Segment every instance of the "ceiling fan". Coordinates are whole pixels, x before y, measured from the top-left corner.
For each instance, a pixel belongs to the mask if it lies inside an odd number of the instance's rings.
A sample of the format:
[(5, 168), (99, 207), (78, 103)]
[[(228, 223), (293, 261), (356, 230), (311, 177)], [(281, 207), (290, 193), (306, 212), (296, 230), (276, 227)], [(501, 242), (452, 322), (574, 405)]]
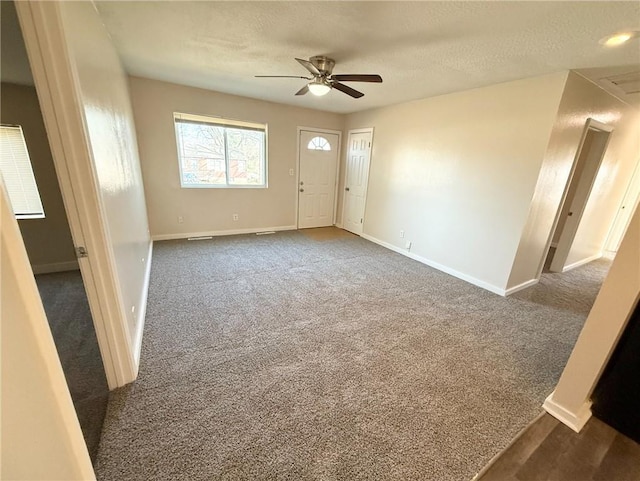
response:
[(326, 94), (333, 88), (338, 90), (354, 98), (361, 98), (364, 94), (340, 82), (366, 82), (381, 83), (382, 79), (380, 75), (370, 74), (332, 74), (335, 63), (333, 59), (323, 56), (314, 56), (307, 60), (296, 58), (296, 60), (312, 74), (312, 77), (300, 76), (292, 76), (284, 75), (280, 76), (270, 75), (258, 75), (255, 77), (264, 78), (299, 78), (311, 81), (300, 89), (295, 95), (305, 95), (308, 91), (317, 96), (321, 96)]

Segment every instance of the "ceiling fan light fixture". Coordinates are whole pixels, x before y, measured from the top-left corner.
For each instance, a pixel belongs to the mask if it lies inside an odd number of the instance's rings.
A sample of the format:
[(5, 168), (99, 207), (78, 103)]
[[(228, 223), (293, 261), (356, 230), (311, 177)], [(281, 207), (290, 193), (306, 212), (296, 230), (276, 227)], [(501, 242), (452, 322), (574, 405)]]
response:
[(327, 94), (331, 90), (331, 86), (322, 79), (316, 79), (308, 84), (308, 86), (310, 93), (316, 96), (323, 96)]

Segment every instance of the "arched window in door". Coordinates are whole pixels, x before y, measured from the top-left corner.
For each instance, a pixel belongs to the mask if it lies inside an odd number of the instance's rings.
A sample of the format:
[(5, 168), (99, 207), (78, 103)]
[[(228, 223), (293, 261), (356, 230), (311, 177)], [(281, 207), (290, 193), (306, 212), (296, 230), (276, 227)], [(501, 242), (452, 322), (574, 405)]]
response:
[(306, 147), (310, 150), (314, 150), (331, 151), (331, 146), (328, 140), (323, 137), (318, 136), (311, 139)]

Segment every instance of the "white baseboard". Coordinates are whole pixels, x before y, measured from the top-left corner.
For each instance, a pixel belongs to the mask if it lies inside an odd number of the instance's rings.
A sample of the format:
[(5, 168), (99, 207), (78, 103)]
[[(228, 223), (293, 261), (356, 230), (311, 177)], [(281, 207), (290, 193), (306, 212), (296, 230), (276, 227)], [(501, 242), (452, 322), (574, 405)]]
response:
[(73, 261), (53, 263), (36, 265), (33, 265), (32, 268), (34, 274), (42, 274), (68, 271), (79, 270), (79, 265), (77, 260), (73, 260)]
[(134, 354), (136, 377), (139, 367), (140, 361), (142, 340), (146, 315), (148, 295), (150, 281), (153, 247), (153, 241), (150, 241), (146, 259), (145, 274), (139, 307), (137, 323), (136, 322), (137, 329), (134, 341)]
[(165, 234), (153, 235), (152, 238), (153, 241), (184, 239), (192, 237), (214, 236), (222, 236), (246, 234), (252, 234), (260, 232), (273, 231), (282, 231), (295, 230), (298, 228), (294, 225), (288, 225), (290, 226), (267, 227), (262, 227), (230, 230), (195, 232), (183, 233)]
[(591, 401), (586, 402), (576, 413), (570, 411), (556, 402), (553, 398), (554, 393), (551, 393), (546, 399), (543, 404), (543, 408), (551, 415), (576, 432), (580, 432), (580, 431), (591, 417)]
[(337, 223), (336, 222), (335, 227), (342, 229), (344, 229), (343, 226), (343, 224), (341, 223)]
[(505, 296), (508, 296), (514, 293), (522, 290), (537, 284), (539, 281), (539, 279), (532, 279), (530, 280), (522, 283), (513, 287), (506, 289), (505, 294)]
[(475, 278), (466, 274), (462, 273), (443, 265), (420, 256), (386, 242), (364, 233), (362, 233), (361, 237), (372, 242), (398, 253), (424, 264), (446, 273), (460, 279), (482, 288), (499, 295), (505, 296), (506, 290)]
[(564, 267), (561, 272), (566, 272), (570, 270), (574, 269), (590, 262), (598, 259), (602, 257), (602, 252), (601, 252), (594, 255), (576, 262)]

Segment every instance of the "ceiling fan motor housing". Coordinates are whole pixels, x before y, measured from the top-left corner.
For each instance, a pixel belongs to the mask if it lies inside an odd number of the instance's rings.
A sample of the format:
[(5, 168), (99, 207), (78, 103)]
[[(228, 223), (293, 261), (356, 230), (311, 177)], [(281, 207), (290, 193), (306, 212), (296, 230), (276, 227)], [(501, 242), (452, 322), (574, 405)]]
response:
[(313, 56), (308, 60), (315, 66), (326, 76), (331, 74), (335, 64), (334, 60), (324, 56)]

